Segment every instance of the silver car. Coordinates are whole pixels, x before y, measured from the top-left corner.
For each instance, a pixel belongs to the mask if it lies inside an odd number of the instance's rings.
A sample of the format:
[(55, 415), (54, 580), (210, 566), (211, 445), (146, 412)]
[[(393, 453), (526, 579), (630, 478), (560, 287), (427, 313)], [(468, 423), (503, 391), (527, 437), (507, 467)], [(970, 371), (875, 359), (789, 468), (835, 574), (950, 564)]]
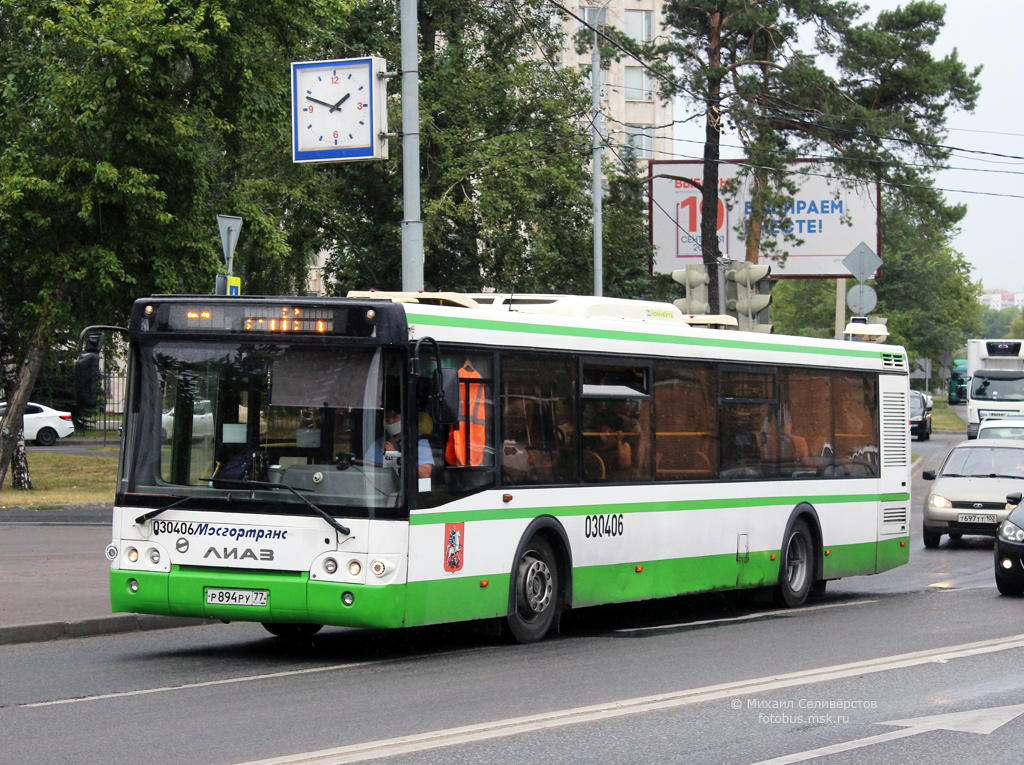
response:
[(1010, 512), (1005, 497), (1012, 492), (1024, 492), (1024, 442), (1005, 439), (979, 439), (960, 443), (950, 451), (937, 474), (932, 470), (923, 470), (922, 477), (926, 480), (934, 481), (924, 501), (923, 526), (925, 548), (937, 548), (944, 533), (952, 539), (958, 539), (965, 535), (995, 536), (1001, 523)]

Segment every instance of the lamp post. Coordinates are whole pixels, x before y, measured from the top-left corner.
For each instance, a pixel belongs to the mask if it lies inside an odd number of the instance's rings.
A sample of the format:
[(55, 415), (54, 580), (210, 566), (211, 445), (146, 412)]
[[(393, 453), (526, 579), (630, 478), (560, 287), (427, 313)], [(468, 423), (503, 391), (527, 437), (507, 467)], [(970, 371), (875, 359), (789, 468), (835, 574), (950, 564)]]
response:
[(593, 216), (593, 245), (594, 295), (598, 297), (603, 295), (603, 220), (602, 199), (603, 195), (602, 172), (603, 137), (601, 131), (601, 92), (600, 84), (601, 62), (597, 29), (611, 0), (605, 0), (594, 17), (593, 23), (594, 27), (591, 62), (592, 98), (592, 143), (593, 165), (592, 194)]

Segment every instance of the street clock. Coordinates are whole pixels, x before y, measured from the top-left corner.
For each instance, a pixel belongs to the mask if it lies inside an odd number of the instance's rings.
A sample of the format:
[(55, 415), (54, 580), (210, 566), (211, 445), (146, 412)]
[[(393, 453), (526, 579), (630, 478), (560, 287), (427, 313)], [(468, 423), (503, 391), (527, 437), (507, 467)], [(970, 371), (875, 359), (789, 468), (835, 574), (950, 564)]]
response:
[(386, 90), (384, 80), (377, 75), (385, 71), (385, 60), (377, 56), (327, 61), (297, 62), (291, 64), (292, 94), (293, 162), (338, 162), (387, 158), (387, 139), (381, 136), (387, 131)]

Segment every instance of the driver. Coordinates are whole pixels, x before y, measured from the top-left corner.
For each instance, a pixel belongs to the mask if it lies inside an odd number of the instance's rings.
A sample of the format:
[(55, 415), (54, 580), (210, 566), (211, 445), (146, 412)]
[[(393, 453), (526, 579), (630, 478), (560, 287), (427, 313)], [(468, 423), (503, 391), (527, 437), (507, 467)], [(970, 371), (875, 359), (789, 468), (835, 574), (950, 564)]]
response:
[[(383, 460), (384, 453), (388, 451), (401, 451), (402, 445), (402, 430), (403, 426), (401, 413), (390, 408), (385, 411), (384, 426), (386, 431), (370, 445), (364, 456), (364, 463), (381, 466)], [(432, 452), (427, 438), (422, 436), (418, 440), (417, 452), (418, 478), (427, 478), (432, 475), (434, 464)]]

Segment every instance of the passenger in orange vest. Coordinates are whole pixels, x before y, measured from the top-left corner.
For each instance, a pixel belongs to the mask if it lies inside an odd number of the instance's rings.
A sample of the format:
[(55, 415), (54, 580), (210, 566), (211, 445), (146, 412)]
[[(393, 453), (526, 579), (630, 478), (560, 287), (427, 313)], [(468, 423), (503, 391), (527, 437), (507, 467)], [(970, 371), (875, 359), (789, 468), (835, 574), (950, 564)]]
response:
[(480, 383), (464, 383), (468, 380), (479, 380), (482, 376), (474, 368), (471, 362), (468, 358), (459, 371), (461, 396), (459, 418), (458, 424), (452, 427), (447, 443), (445, 458), (447, 464), (462, 466), (468, 465), (477, 466), (483, 464), (483, 458), (486, 435), (486, 406), (484, 385)]

